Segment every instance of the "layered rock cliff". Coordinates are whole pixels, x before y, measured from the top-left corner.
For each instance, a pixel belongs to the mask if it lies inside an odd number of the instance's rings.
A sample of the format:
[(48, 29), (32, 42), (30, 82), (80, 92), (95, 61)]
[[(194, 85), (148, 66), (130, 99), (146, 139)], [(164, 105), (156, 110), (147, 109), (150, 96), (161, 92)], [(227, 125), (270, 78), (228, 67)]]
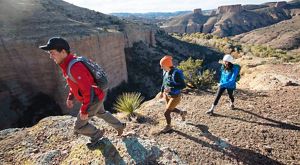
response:
[(211, 33), (222, 37), (227, 36), (231, 36), (239, 34), (253, 30), (259, 28), (268, 26), (277, 23), (281, 21), (290, 19), (292, 16), (293, 10), (299, 9), (299, 2), (288, 2), (283, 1), (279, 2), (275, 2), (267, 3), (259, 5), (232, 5), (222, 6), (218, 7), (217, 11), (211, 15), (206, 17), (202, 15), (188, 14), (181, 16), (176, 17), (163, 23), (162, 27), (166, 32), (173, 33), (194, 33), (196, 32)]
[[(149, 27), (139, 27), (133, 24), (123, 22), (115, 17), (108, 16), (100, 13), (77, 7), (59, 0), (44, 1), (38, 0), (10, 1), (6, 0), (0, 2), (0, 54), (2, 58), (0, 68), (1, 72), (0, 77), (1, 91), (1, 111), (9, 118), (1, 121), (6, 124), (1, 125), (0, 129), (6, 128), (18, 125), (18, 121), (25, 112), (29, 111), (32, 106), (32, 100), (41, 94), (49, 96), (49, 101), (61, 107), (61, 111), (57, 108), (58, 112), (51, 113), (52, 115), (64, 113), (68, 112), (65, 106), (65, 97), (68, 92), (60, 70), (47, 54), (38, 48), (39, 45), (45, 44), (50, 37), (57, 36), (61, 36), (65, 38), (69, 41), (71, 47), (71, 51), (79, 56), (83, 55), (91, 58), (104, 67), (109, 77), (110, 88), (116, 87), (122, 82), (127, 81), (127, 69), (124, 49), (131, 46), (136, 42), (141, 41), (155, 46), (155, 40), (154, 35), (156, 30)], [(12, 112), (13, 108), (18, 110)]]

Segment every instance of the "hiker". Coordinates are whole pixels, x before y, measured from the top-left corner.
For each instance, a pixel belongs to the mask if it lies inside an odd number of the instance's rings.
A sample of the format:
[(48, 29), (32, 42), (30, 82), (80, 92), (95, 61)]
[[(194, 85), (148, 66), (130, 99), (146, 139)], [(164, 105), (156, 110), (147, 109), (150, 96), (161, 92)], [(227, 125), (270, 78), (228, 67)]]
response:
[(214, 110), (220, 99), (224, 91), (225, 91), (226, 89), (230, 99), (230, 104), (229, 106), (233, 111), (234, 107), (234, 94), (233, 96), (234, 91), (236, 88), (236, 80), (240, 69), (238, 65), (234, 65), (233, 62), (234, 58), (231, 55), (227, 54), (223, 57), (223, 63), (221, 69), (221, 76), (219, 86), (214, 102), (211, 107), (206, 113), (209, 114), (213, 114)]
[[(74, 134), (81, 134), (90, 137), (90, 145), (96, 144), (98, 140), (102, 138), (104, 134), (104, 130), (97, 129), (96, 127), (88, 122), (91, 117), (94, 116), (101, 118), (114, 128), (117, 130), (118, 136), (121, 136), (126, 125), (126, 124), (121, 122), (116, 118), (109, 112), (105, 111), (103, 103), (105, 98), (106, 92), (104, 89), (100, 89), (96, 84), (94, 78), (91, 73), (85, 65), (81, 62), (77, 62), (73, 64), (71, 68), (67, 68), (74, 58), (76, 60), (76, 56), (70, 53), (70, 47), (68, 43), (65, 39), (58, 37), (54, 37), (49, 39), (47, 44), (39, 47), (49, 53), (51, 59), (60, 67), (68, 85), (70, 89), (66, 102), (67, 108), (71, 109), (74, 104), (74, 98), (75, 98), (82, 103), (75, 123), (74, 130)], [(72, 75), (68, 77), (68, 73)], [(73, 81), (70, 77), (74, 77)]]
[(164, 133), (168, 132), (172, 130), (171, 123), (171, 112), (174, 112), (181, 115), (182, 120), (185, 121), (185, 118), (187, 114), (187, 111), (183, 111), (176, 108), (176, 106), (180, 103), (181, 97), (181, 89), (185, 88), (186, 86), (185, 82), (184, 81), (184, 77), (182, 71), (178, 69), (173, 66), (172, 57), (167, 55), (160, 60), (160, 65), (163, 70), (163, 82), (161, 87), (161, 91), (157, 94), (157, 98), (161, 99), (165, 98), (166, 103), (166, 107), (164, 115), (166, 119), (167, 124), (163, 130), (160, 132)]

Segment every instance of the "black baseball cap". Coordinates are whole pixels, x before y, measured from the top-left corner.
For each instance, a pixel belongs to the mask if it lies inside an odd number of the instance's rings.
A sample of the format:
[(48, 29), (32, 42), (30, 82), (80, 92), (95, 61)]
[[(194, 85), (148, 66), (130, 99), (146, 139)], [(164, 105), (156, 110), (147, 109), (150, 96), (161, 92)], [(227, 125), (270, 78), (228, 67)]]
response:
[(54, 49), (66, 49), (64, 50), (69, 51), (70, 49), (70, 47), (67, 41), (64, 39), (60, 37), (53, 37), (49, 39), (46, 45), (40, 46), (38, 47), (41, 49), (48, 51)]

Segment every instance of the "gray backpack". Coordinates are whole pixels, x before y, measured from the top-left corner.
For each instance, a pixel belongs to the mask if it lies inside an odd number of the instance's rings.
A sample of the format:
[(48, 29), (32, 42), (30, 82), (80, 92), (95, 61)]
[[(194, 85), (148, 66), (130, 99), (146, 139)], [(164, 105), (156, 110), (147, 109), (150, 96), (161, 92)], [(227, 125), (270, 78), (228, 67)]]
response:
[(103, 69), (96, 63), (85, 57), (81, 56), (71, 60), (68, 66), (67, 73), (69, 77), (73, 82), (77, 83), (76, 81), (73, 77), (70, 72), (71, 67), (77, 62), (79, 62), (83, 63), (90, 72), (92, 75), (97, 86), (103, 90), (107, 89), (108, 87), (108, 80), (107, 75)]

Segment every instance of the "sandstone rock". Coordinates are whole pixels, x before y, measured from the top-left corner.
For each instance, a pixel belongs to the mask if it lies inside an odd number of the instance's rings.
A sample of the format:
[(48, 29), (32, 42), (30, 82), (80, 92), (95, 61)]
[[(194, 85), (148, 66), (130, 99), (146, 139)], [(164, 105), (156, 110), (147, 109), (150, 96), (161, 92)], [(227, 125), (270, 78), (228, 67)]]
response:
[(243, 11), (243, 8), (241, 4), (236, 4), (238, 5), (232, 5), (222, 6), (218, 7), (217, 14), (223, 14), (231, 12), (239, 13), (239, 12)]
[(202, 15), (203, 13), (202, 14), (202, 9), (200, 8), (196, 9), (195, 10), (194, 8), (193, 13), (196, 14)]

